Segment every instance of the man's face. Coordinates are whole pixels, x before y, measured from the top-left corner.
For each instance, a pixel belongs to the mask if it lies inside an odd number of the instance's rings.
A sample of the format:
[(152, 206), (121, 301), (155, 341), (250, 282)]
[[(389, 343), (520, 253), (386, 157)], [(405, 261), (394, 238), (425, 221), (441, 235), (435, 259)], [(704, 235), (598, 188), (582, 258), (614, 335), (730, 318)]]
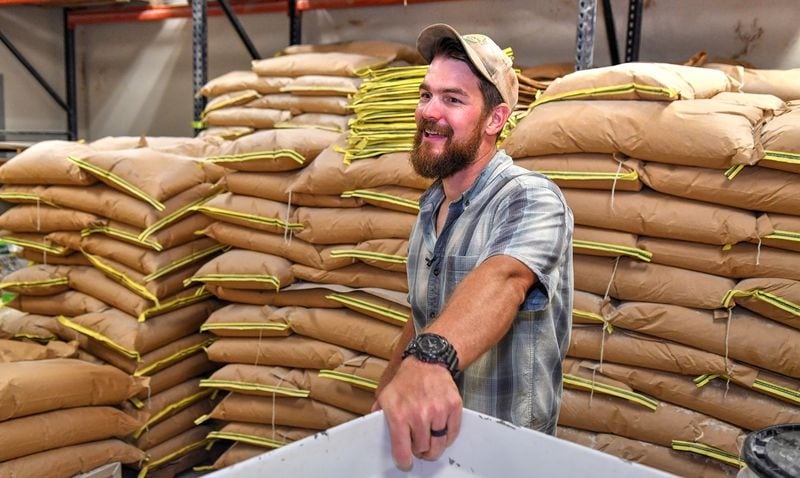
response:
[(479, 80), (464, 62), (440, 56), (434, 59), (420, 88), (420, 100), (415, 113), (417, 127), (411, 159), (415, 171), (421, 176), (435, 179), (448, 177), (464, 169), (475, 159), (484, 134), (486, 116), (483, 111), (483, 99), (479, 85)]

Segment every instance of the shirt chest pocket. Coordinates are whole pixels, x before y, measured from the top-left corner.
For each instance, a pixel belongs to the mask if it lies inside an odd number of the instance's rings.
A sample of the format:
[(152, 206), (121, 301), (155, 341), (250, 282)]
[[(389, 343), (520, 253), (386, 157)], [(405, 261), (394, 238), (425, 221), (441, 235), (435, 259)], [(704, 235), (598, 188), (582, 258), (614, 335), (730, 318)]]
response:
[(469, 256), (448, 256), (445, 258), (443, 271), (444, 275), (444, 284), (446, 299), (452, 294), (457, 286), (469, 273), (473, 271), (478, 264), (479, 255), (471, 255)]

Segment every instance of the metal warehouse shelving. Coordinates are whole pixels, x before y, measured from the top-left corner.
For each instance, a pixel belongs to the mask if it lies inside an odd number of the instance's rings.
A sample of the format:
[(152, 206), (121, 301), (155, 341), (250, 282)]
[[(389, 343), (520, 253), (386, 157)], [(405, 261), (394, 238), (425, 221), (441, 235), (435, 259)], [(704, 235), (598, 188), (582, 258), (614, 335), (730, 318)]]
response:
[[(0, 40), (67, 114), (67, 131), (18, 131), (0, 130), (0, 134), (9, 133), (42, 134), (52, 136), (64, 136), (70, 140), (76, 140), (78, 128), (74, 29), (80, 25), (104, 23), (159, 21), (172, 18), (192, 18), (192, 28), (194, 123), (197, 127), (206, 100), (196, 94), (207, 81), (207, 17), (225, 15), (253, 59), (262, 58), (239, 20), (237, 15), (273, 13), (285, 13), (289, 20), (289, 44), (300, 44), (302, 36), (302, 13), (313, 10), (415, 4), (441, 2), (449, 0), (214, 0), (189, 0), (189, 5), (159, 5), (101, 0), (73, 0), (55, 1), (29, 0), (0, 0), (0, 6), (31, 5), (59, 8), (63, 10), (64, 58), (66, 76), (66, 98), (62, 98), (0, 29)], [(578, 0), (578, 11), (576, 45), (576, 69), (591, 68), (593, 59), (597, 0)], [(643, 0), (629, 0), (625, 61), (637, 61), (640, 40)], [(604, 20), (612, 63), (619, 63), (619, 57), (611, 0), (602, 0)]]

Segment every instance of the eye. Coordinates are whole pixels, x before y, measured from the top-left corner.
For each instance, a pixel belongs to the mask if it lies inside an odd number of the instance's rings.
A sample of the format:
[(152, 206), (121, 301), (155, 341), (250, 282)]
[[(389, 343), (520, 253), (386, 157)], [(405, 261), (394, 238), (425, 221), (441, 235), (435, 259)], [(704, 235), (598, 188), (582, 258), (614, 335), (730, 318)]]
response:
[(421, 91), (420, 94), (420, 99), (423, 100), (429, 100), (431, 99), (431, 95), (429, 92), (425, 91)]
[(452, 96), (449, 96), (445, 98), (445, 100), (446, 102), (454, 104), (461, 104), (462, 102), (460, 99)]

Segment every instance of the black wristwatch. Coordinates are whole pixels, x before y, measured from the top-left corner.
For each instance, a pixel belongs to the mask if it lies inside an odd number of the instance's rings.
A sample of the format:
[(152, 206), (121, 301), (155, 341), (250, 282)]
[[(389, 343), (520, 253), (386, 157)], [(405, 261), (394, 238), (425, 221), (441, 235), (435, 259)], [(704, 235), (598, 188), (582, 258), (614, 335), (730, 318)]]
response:
[(422, 333), (414, 338), (407, 346), (404, 351), (402, 357), (404, 359), (409, 356), (412, 355), (421, 361), (428, 363), (438, 363), (443, 364), (455, 379), (459, 374), (457, 353), (453, 346), (443, 337), (439, 335), (431, 333)]

